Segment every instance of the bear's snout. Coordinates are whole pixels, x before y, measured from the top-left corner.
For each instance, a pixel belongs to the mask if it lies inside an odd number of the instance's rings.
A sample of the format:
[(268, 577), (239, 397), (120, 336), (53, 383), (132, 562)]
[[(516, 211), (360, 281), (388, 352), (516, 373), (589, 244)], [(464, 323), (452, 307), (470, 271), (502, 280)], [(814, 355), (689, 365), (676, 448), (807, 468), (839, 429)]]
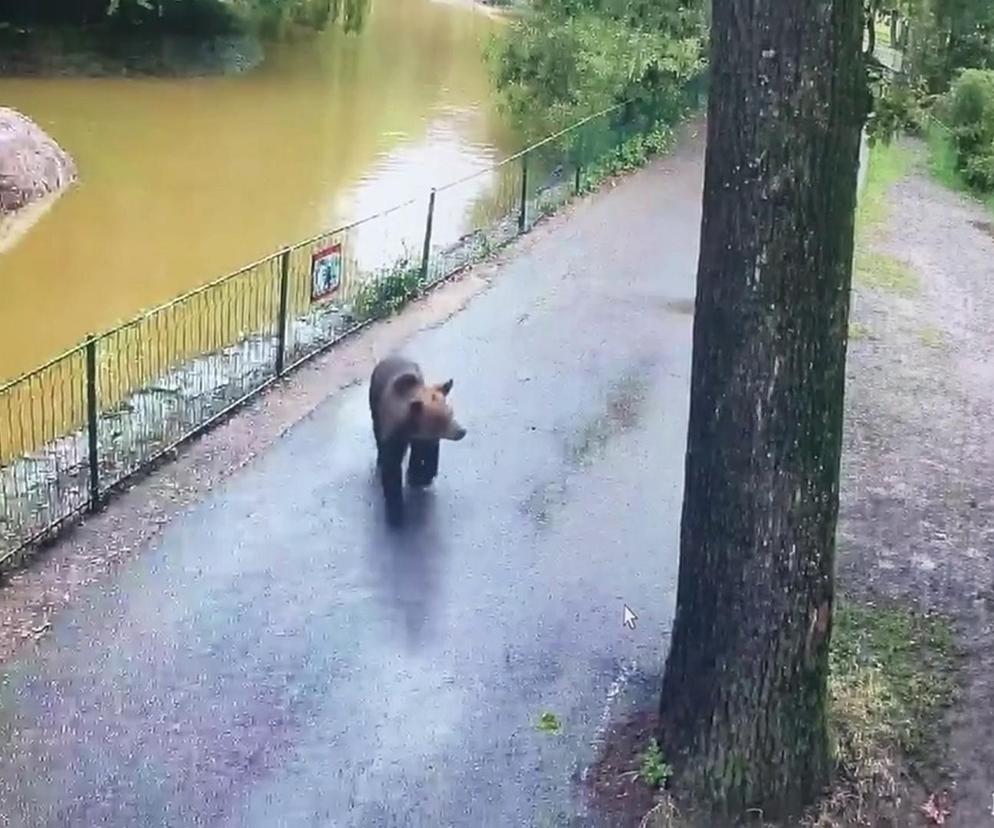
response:
[(457, 423), (453, 423), (449, 431), (448, 438), (453, 441), (460, 441), (466, 436), (467, 430)]

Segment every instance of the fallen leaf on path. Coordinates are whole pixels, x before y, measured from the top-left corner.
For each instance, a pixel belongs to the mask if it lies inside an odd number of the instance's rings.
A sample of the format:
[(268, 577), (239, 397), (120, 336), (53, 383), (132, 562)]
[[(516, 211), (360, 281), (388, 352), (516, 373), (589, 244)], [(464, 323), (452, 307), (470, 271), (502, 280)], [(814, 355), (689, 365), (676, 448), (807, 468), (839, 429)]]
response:
[(539, 717), (538, 729), (548, 733), (558, 733), (561, 729), (561, 723), (558, 717), (554, 713), (546, 712)]

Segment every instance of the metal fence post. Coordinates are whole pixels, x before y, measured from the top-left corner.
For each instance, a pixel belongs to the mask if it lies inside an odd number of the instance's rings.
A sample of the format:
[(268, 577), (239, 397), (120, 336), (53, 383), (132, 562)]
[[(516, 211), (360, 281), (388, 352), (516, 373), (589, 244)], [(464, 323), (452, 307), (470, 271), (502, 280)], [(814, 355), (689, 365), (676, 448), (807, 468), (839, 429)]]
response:
[(526, 226), (527, 210), (528, 163), (528, 155), (527, 152), (522, 156), (522, 174), (521, 197), (518, 225), (519, 232), (523, 232)]
[(580, 163), (577, 163), (575, 173), (574, 191), (577, 196), (580, 192), (581, 187), (582, 169)]
[(100, 508), (100, 497), (98, 429), (97, 365), (97, 339), (89, 334), (86, 339), (85, 353), (86, 371), (86, 400), (88, 451), (88, 469), (90, 502), (88, 507), (92, 513)]
[(285, 368), (288, 304), (289, 263), (290, 249), (286, 248), (281, 255), (279, 290), (279, 300), (277, 322), (277, 335), (275, 369), (276, 376), (279, 377), (283, 375)]
[(433, 221), (436, 199), (436, 190), (432, 188), (429, 199), (423, 248), (420, 278), (422, 285), (426, 284), (429, 270), (431, 245), (433, 230)]

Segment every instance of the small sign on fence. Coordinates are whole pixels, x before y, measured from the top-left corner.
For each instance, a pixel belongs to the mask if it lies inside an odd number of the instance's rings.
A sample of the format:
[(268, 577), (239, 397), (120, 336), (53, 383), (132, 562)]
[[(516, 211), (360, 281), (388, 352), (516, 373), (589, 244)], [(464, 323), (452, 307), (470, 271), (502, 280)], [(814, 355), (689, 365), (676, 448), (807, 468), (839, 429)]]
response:
[(323, 301), (336, 292), (340, 285), (342, 273), (342, 245), (338, 243), (320, 250), (313, 254), (312, 259), (311, 292), (311, 302)]

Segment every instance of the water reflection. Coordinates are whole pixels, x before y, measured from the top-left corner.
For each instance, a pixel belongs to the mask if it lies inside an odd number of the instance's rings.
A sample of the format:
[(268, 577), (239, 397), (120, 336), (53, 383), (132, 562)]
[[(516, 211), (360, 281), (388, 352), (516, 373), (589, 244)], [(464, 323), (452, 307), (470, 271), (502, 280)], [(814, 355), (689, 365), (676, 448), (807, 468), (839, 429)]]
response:
[(465, 137), (475, 117), (472, 111), (454, 111), (446, 113), (430, 124), (423, 139), (403, 145), (389, 154), (358, 187), (342, 196), (337, 208), (339, 215), (372, 216), (391, 209), (400, 202), (412, 202), (409, 207), (393, 210), (387, 215), (357, 227), (350, 236), (357, 263), (364, 271), (390, 266), (405, 255), (417, 259), (421, 254), (425, 230), (430, 189), (435, 185), (469, 176), (470, 180), (436, 197), (433, 240), (436, 247), (449, 246), (489, 216), (476, 205), (490, 205), (500, 175), (490, 168), (500, 159), (496, 149), (485, 144), (467, 144)]
[(349, 33), (357, 33), (362, 31), (368, 16), (371, 4), (370, 0), (331, 0), (331, 19), (336, 22), (340, 19), (345, 31)]
[[(387, 528), (379, 512), (374, 516), (376, 537), (369, 550), (372, 566), (381, 591), (381, 607), (385, 613), (398, 618), (407, 647), (418, 649), (431, 640), (439, 599), (439, 576), (449, 556), (448, 537), (438, 526), (435, 491), (430, 489), (408, 489), (405, 493), (405, 526), (400, 531)], [(379, 477), (374, 474), (371, 483), (377, 509), (381, 509)]]

